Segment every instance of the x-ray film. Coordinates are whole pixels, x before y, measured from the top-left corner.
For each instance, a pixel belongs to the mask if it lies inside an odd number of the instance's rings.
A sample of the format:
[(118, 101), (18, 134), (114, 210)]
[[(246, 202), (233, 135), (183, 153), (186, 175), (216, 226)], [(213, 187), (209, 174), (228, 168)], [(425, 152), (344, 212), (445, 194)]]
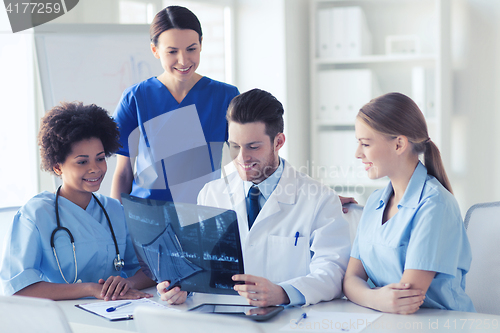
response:
[(157, 282), (167, 280), (171, 282), (171, 286), (178, 285), (185, 291), (226, 294), (237, 294), (233, 289), (234, 283), (231, 278), (234, 274), (244, 274), (240, 239), (235, 211), (184, 203), (178, 203), (139, 198), (122, 193), (122, 200), (129, 232), (142, 270), (149, 277)]

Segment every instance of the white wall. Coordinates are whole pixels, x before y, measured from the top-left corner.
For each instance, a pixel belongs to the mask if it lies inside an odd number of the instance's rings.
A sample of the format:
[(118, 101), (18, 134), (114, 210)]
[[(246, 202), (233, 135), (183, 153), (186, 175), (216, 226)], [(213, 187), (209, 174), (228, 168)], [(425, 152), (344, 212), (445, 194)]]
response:
[[(274, 95), (283, 105), (287, 110), (286, 99), (286, 65), (284, 4), (285, 0), (236, 0), (235, 5), (234, 25), (235, 33), (235, 83), (241, 93), (254, 88), (264, 89)], [(280, 152), (283, 157), (287, 158), (289, 146), (287, 142)]]
[(17, 206), (26, 201), (37, 193), (37, 173), (38, 165), (37, 161), (36, 136), (34, 110), (33, 53), (32, 41), (33, 37), (31, 30), (20, 32), (13, 35), (6, 12), (0, 9), (0, 99), (1, 103), (0, 110), (0, 154), (1, 158), (0, 169), (0, 207), (11, 206)]
[(309, 0), (236, 0), (235, 5), (235, 42), (236, 84), (241, 92), (254, 88), (258, 88), (266, 90), (273, 94), (283, 104), (285, 111), (285, 130), (286, 142), (280, 154), (292, 164), (298, 168), (306, 165), (309, 158), (309, 58)]
[(287, 139), (288, 149), (288, 159), (292, 165), (304, 172), (309, 173), (308, 167), (310, 158), (310, 102), (309, 73), (310, 69), (309, 60), (309, 36), (310, 32), (309, 25), (309, 1), (305, 0), (285, 0), (285, 39), (286, 43), (285, 47), (286, 69), (286, 112), (288, 116), (285, 123), (285, 131), (288, 135)]
[[(495, 71), (495, 77), (497, 78), (495, 84), (495, 94), (496, 98), (495, 103), (496, 106), (495, 111), (495, 116), (493, 119), (495, 126), (495, 131), (496, 135), (493, 139), (493, 146), (500, 141), (500, 130), (499, 132), (500, 125), (500, 62), (497, 56), (497, 63)], [(494, 188), (494, 194), (492, 200), (500, 200), (500, 172), (496, 172), (496, 166), (500, 166), (500, 150), (497, 146), (497, 148), (492, 154), (495, 156), (494, 163), (490, 168), (494, 170), (490, 173), (494, 178), (493, 186)], [(495, 47), (495, 51), (496, 55), (500, 55), (500, 33), (497, 33), (496, 36)], [(500, 31), (500, 8), (496, 8), (496, 18), (497, 26), (495, 31)]]
[(100, 0), (82, 0), (71, 11), (53, 21), (55, 23), (119, 23), (118, 0), (108, 0), (104, 1)]
[(286, 79), (285, 42), (284, 0), (236, 0), (235, 5), (236, 12), (234, 16), (235, 22), (235, 40), (236, 84), (241, 92), (247, 91), (254, 88), (259, 88), (269, 91), (279, 100), (283, 102), (286, 95), (285, 83)]
[(500, 133), (500, 89), (498, 85), (500, 78), (500, 2), (488, 0), (454, 0), (452, 4), (452, 33), (453, 83), (452, 144), (452, 150), (455, 154), (448, 172), (457, 198), (464, 214), (469, 207), (476, 203), (500, 200), (500, 177), (497, 167), (500, 162)]

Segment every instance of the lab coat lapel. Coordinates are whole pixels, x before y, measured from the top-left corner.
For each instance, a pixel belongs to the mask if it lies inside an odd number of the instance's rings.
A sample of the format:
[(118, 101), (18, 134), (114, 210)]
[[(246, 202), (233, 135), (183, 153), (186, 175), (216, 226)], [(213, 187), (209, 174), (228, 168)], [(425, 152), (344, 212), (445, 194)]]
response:
[(288, 162), (283, 159), (285, 161), (283, 173), (275, 189), (259, 213), (253, 225), (264, 222), (265, 224), (265, 220), (280, 212), (281, 211), (280, 204), (295, 204), (297, 192), (296, 175), (295, 171)]
[(229, 193), (228, 200), (232, 199), (232, 203), (230, 203), (237, 215), (240, 235), (240, 237), (242, 240), (246, 238), (248, 233), (248, 221), (246, 205), (245, 196), (243, 185), (243, 182), (236, 171), (234, 175), (229, 181), (229, 187), (228, 191)]

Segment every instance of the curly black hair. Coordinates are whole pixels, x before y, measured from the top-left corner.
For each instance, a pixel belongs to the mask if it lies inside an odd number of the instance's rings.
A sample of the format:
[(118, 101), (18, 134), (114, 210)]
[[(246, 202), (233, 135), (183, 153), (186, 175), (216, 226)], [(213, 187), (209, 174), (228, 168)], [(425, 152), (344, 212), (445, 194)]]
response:
[(71, 152), (72, 144), (86, 139), (95, 138), (99, 138), (103, 144), (105, 156), (109, 157), (121, 147), (119, 140), (120, 133), (115, 122), (106, 110), (93, 104), (85, 105), (81, 102), (74, 102), (72, 103), (63, 103), (54, 107), (45, 114), (40, 123), (40, 130), (38, 136), (38, 143), (40, 147), (41, 163), (42, 170), (54, 172), (53, 167), (58, 164), (63, 163)]

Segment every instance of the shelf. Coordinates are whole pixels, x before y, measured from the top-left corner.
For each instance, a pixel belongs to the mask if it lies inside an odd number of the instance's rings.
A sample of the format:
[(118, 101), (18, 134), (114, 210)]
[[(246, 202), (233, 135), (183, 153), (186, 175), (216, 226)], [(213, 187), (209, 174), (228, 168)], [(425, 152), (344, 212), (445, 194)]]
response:
[(319, 8), (323, 7), (334, 6), (351, 6), (364, 5), (362, 6), (371, 5), (378, 5), (399, 6), (404, 5), (402, 6), (417, 5), (422, 6), (422, 3), (426, 4), (427, 2), (432, 4), (434, 0), (315, 0), (316, 4)]
[(384, 178), (383, 180), (371, 180), (369, 179), (361, 181), (354, 183), (354, 181), (348, 182), (336, 182), (338, 183), (329, 182), (325, 181), (324, 184), (331, 188), (335, 189), (335, 187), (354, 188), (362, 186), (362, 187), (375, 188), (385, 188), (389, 182), (389, 179)]
[(337, 127), (335, 128), (343, 127), (339, 130), (353, 130), (355, 125), (354, 121), (342, 121), (334, 120), (316, 119), (316, 123), (318, 126), (327, 127)]
[[(358, 161), (354, 161), (357, 144), (355, 140), (354, 123), (359, 109), (373, 98), (389, 92), (400, 92), (412, 98), (422, 110), (427, 120), (429, 135), (435, 143), (439, 145), (442, 152), (450, 151), (448, 143), (443, 144), (443, 133), (448, 133), (451, 96), (451, 82), (449, 53), (450, 0), (312, 0), (310, 7), (310, 59), (311, 160), (321, 167), (321, 172), (310, 175), (341, 193), (354, 196), (361, 201), (366, 200), (374, 189), (387, 187), (388, 178), (374, 180), (368, 179), (365, 173), (358, 173)], [(408, 47), (397, 43), (399, 37), (407, 36), (416, 41)], [(345, 174), (324, 174), (333, 168), (345, 170)], [(391, 50), (400, 50), (400, 54), (388, 53), (391, 45), (396, 46)], [(389, 37), (393, 37), (394, 44), (388, 45)], [(352, 7), (361, 7), (362, 15), (356, 10)], [(354, 176), (351, 171), (353, 165), (357, 169)], [(403, 37), (399, 43), (406, 43)]]
[(437, 56), (433, 54), (421, 54), (419, 55), (369, 55), (353, 58), (317, 58), (314, 60), (317, 65), (333, 65), (356, 64), (370, 64), (393, 63), (418, 63), (433, 62), (437, 60)]

